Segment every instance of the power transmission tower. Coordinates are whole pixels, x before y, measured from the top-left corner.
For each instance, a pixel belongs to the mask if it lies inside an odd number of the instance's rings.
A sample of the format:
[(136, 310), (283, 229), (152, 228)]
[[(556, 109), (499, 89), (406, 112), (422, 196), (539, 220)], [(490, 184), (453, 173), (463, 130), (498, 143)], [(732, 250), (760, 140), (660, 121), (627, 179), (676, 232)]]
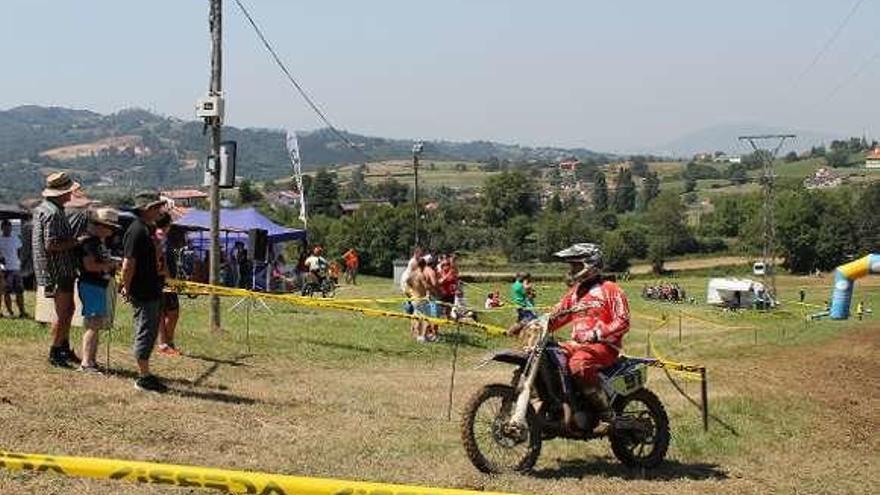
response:
[(423, 151), (424, 145), (420, 140), (414, 143), (412, 151), (413, 155), (414, 188), (414, 206), (415, 220), (414, 225), (415, 229), (414, 240), (414, 249), (418, 248), (420, 244), (420, 235), (419, 231), (420, 227), (420, 216), (421, 214), (419, 206), (419, 181), (418, 177), (419, 159)]
[[(762, 261), (764, 265), (763, 282), (765, 287), (769, 290), (772, 297), (776, 300), (776, 279), (775, 275), (776, 241), (774, 186), (775, 179), (772, 169), (773, 163), (786, 140), (797, 138), (792, 134), (774, 134), (770, 135), (762, 135), (740, 136), (738, 139), (749, 143), (755, 152), (756, 157), (762, 164), (762, 174), (763, 206), (762, 210), (763, 234)], [(777, 141), (776, 146), (771, 150), (760, 145), (762, 142)]]

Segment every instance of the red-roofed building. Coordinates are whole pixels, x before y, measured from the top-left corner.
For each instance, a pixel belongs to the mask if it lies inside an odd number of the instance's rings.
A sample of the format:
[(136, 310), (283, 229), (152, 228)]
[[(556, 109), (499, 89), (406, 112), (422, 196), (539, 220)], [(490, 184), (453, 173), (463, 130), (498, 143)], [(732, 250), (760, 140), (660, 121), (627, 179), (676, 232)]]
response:
[(577, 159), (569, 159), (560, 162), (559, 165), (560, 170), (567, 171), (574, 171), (577, 167), (581, 165), (581, 162)]
[(867, 153), (865, 161), (865, 168), (872, 169), (880, 169), (880, 147), (875, 147), (874, 149)]
[(183, 189), (179, 190), (160, 191), (160, 197), (167, 202), (169, 208), (187, 208), (200, 206), (208, 198), (208, 194), (199, 190), (193, 189)]

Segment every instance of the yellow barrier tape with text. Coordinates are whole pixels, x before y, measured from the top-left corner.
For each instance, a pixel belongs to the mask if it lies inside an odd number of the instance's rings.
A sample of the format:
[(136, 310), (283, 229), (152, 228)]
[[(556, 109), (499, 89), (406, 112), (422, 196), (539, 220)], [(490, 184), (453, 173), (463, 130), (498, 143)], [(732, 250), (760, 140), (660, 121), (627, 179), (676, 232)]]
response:
[(231, 297), (256, 298), (283, 302), (289, 304), (354, 312), (360, 313), (366, 316), (372, 316), (424, 321), (439, 325), (460, 325), (480, 329), (491, 335), (500, 335), (505, 333), (505, 328), (487, 324), (463, 320), (458, 321), (432, 317), (406, 314), (401, 312), (383, 310), (348, 304), (332, 299), (306, 297), (293, 294), (282, 294), (258, 292), (237, 288), (232, 288), (179, 280), (168, 280), (165, 284), (183, 294), (217, 295)]
[(168, 485), (181, 487), (214, 489), (228, 493), (270, 495), (495, 495), (505, 495), (500, 493), (367, 482), (361, 482), (319, 478), (311, 478), (255, 472), (122, 460), (82, 457), (53, 456), (17, 453), (0, 451), (0, 468), (58, 474), (73, 477)]
[(658, 366), (678, 375), (686, 379), (699, 381), (702, 380), (702, 374), (705, 369), (703, 365), (692, 365), (669, 360), (661, 355), (654, 344), (653, 339), (654, 332), (662, 328), (668, 324), (668, 320), (664, 319), (661, 323), (648, 332), (647, 337), (648, 347), (651, 355), (659, 361)]

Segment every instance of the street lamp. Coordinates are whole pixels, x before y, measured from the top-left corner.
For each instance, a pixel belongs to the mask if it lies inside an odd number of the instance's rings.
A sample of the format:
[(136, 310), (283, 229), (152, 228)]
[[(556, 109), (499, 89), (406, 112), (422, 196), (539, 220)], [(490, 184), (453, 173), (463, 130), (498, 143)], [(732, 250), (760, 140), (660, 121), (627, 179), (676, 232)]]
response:
[(412, 150), (413, 156), (414, 184), (414, 198), (415, 228), (415, 242), (414, 249), (418, 247), (420, 242), (419, 235), (419, 224), (420, 220), (419, 201), (419, 189), (418, 174), (419, 158), (423, 150), (424, 146), (421, 141), (416, 141), (413, 146)]

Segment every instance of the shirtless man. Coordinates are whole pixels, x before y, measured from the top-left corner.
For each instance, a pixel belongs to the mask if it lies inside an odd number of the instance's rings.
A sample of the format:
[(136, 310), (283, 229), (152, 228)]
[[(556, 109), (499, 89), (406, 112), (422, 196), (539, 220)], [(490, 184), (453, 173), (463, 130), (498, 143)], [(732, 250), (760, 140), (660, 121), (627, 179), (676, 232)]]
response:
[[(407, 293), (413, 302), (414, 312), (414, 316), (421, 317), (429, 316), (428, 285), (424, 271), (426, 267), (426, 262), (424, 258), (419, 258), (415, 268), (411, 270), (406, 281)], [(429, 323), (421, 319), (413, 319), (411, 325), (411, 330), (417, 341), (421, 343), (426, 342), (426, 334)]]
[[(428, 316), (439, 318), (445, 316), (442, 305), (441, 296), (440, 276), (437, 267), (437, 259), (428, 253), (423, 259), (425, 266), (422, 271), (424, 275), (427, 290), (429, 298), (429, 309)], [(436, 342), (439, 328), (437, 324), (426, 323), (425, 341), (430, 342)]]

